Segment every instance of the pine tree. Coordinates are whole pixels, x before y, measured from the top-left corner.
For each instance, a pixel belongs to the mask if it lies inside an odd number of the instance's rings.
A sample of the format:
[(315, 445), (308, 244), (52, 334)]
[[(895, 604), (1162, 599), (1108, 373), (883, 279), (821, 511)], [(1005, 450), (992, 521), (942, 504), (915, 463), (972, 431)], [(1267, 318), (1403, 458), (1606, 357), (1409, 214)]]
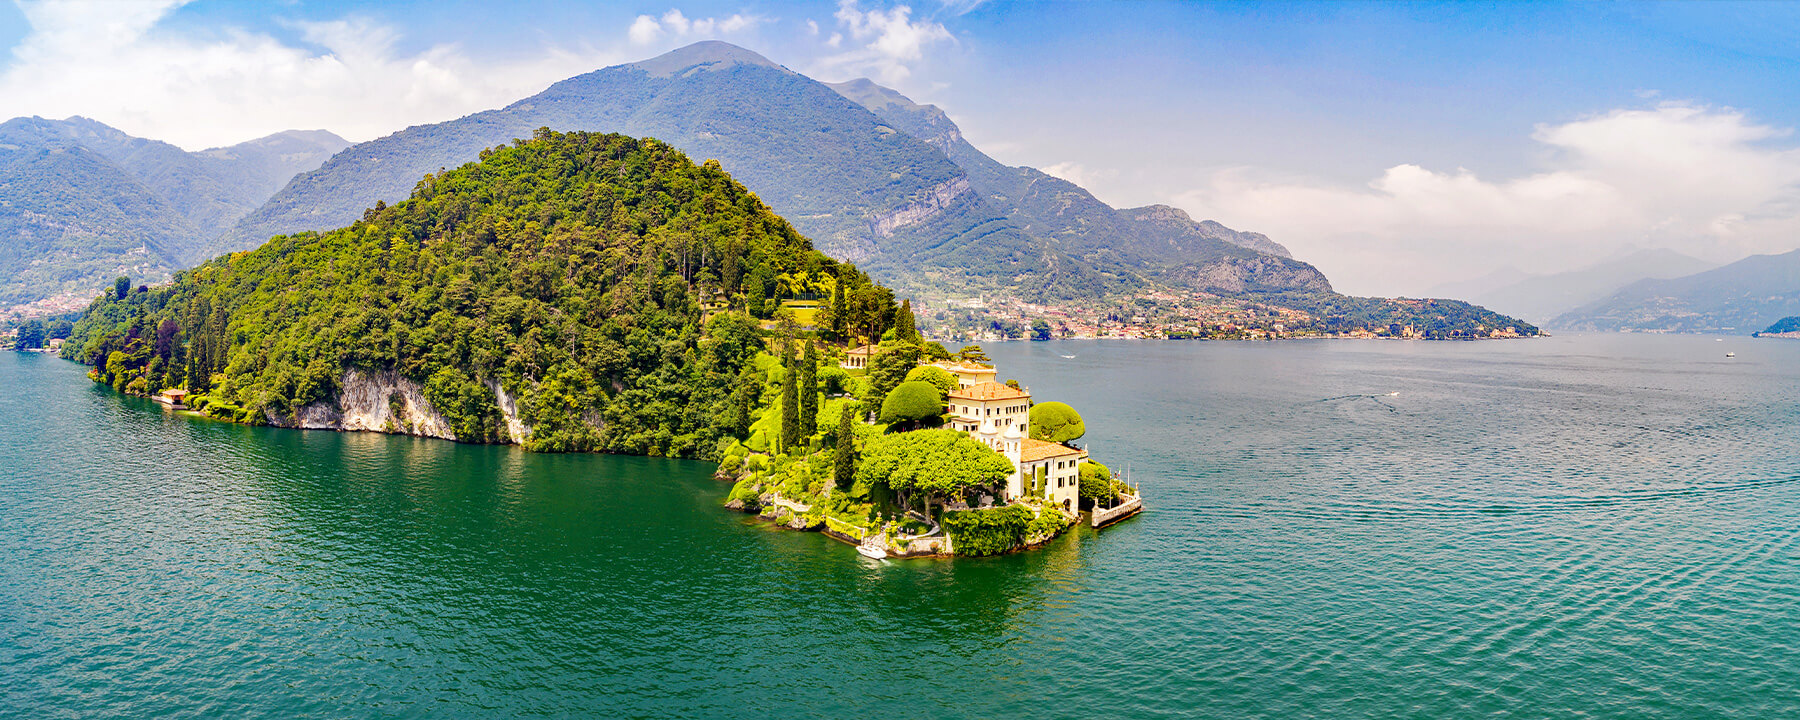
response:
[(785, 370), (782, 385), (782, 422), (779, 440), (779, 446), (782, 452), (786, 453), (796, 448), (800, 439), (800, 415), (798, 401), (798, 381), (791, 337), (783, 343), (783, 363)]
[(833, 475), (836, 486), (841, 489), (847, 489), (853, 484), (855, 471), (854, 454), (853, 421), (853, 409), (846, 404), (841, 411), (837, 432), (833, 469)]
[(816, 431), (819, 396), (817, 377), (818, 360), (815, 342), (809, 339), (803, 354), (799, 381), (801, 431), (809, 437)]
[(920, 338), (915, 325), (915, 319), (909, 299), (903, 301), (896, 318), (895, 329), (895, 339), (902, 342), (917, 342)]

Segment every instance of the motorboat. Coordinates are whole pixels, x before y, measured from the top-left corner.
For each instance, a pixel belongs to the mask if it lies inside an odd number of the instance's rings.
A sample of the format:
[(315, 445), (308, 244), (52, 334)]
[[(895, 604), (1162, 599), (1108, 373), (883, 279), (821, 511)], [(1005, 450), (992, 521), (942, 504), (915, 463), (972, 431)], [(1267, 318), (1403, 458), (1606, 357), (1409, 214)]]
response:
[(877, 560), (885, 559), (887, 555), (885, 550), (874, 545), (864, 544), (857, 546), (857, 552), (863, 556)]

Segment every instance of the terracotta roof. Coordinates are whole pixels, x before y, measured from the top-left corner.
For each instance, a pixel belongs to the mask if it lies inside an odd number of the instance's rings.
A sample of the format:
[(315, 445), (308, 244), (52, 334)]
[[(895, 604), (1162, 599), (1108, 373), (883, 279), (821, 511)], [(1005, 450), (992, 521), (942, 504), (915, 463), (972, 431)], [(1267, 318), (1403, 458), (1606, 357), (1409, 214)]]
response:
[(1056, 443), (1027, 438), (1023, 440), (1020, 449), (1020, 462), (1033, 462), (1056, 457), (1085, 455), (1085, 451), (1080, 450)]
[(872, 355), (876, 349), (868, 345), (864, 345), (859, 347), (848, 350), (846, 354), (859, 354)]
[(1030, 398), (1029, 392), (1011, 387), (997, 382), (984, 382), (952, 390), (948, 397), (969, 400), (983, 401)]

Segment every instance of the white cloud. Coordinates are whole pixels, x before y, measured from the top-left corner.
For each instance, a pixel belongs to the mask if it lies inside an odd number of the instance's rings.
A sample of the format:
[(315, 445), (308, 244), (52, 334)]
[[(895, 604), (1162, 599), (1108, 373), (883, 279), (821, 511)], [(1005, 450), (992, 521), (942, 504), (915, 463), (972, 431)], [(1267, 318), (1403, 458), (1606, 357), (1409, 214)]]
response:
[(639, 15), (628, 29), (628, 38), (633, 44), (641, 46), (654, 44), (665, 37), (675, 40), (701, 39), (731, 34), (752, 28), (763, 21), (761, 17), (739, 14), (734, 14), (725, 18), (704, 18), (690, 19), (677, 9), (670, 9), (659, 18), (648, 15)]
[(1172, 199), (1198, 217), (1211, 217), (1237, 228), (1265, 232), (1324, 270), (1344, 290), (1382, 294), (1417, 292), (1444, 279), (1478, 276), (1504, 264), (1547, 273), (1590, 262), (1626, 245), (1661, 246), (1723, 262), (1750, 253), (1781, 252), (1800, 246), (1800, 151), (1779, 143), (1790, 131), (1755, 123), (1737, 110), (1671, 102), (1645, 109), (1623, 109), (1558, 125), (1539, 125), (1531, 136), (1550, 152), (1544, 171), (1510, 179), (1488, 180), (1462, 167), (1445, 173), (1410, 164), (1395, 165), (1362, 187), (1266, 177), (1244, 168), (1217, 172), (1202, 186)]
[(850, 49), (822, 58), (817, 64), (823, 73), (841, 75), (845, 73), (871, 75), (884, 82), (893, 83), (905, 80), (912, 74), (912, 66), (922, 61), (928, 48), (945, 43), (955, 44), (955, 37), (941, 24), (927, 20), (913, 20), (911, 6), (897, 5), (885, 10), (875, 9), (863, 10), (856, 0), (840, 0), (835, 16), (842, 32), (833, 34), (826, 44), (836, 50), (846, 38), (852, 41)]
[(267, 34), (229, 28), (201, 40), (159, 31), (158, 24), (184, 2), (169, 0), (158, 3), (72, 2), (21, 2), (30, 30), (0, 74), (0, 117), (86, 115), (135, 135), (164, 140), (192, 149), (233, 143), (291, 128), (326, 128), (353, 140), (369, 139), (411, 124), (439, 121), (511, 102), (563, 78), (623, 60), (594, 49), (546, 49), (535, 57), (509, 62), (476, 62), (452, 45), (439, 45), (408, 56), (396, 52), (398, 31), (356, 15), (329, 22), (292, 23), (307, 45), (287, 44)]
[(1107, 180), (1117, 176), (1117, 172), (1112, 170), (1101, 170), (1091, 169), (1078, 162), (1064, 161), (1041, 168), (1042, 172), (1084, 187), (1089, 187), (1100, 181)]

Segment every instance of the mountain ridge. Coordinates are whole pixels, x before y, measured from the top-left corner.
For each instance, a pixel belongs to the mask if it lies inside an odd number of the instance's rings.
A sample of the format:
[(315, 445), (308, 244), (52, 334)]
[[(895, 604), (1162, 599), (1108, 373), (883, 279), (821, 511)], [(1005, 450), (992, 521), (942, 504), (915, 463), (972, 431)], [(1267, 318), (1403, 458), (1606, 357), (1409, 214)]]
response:
[(1552, 327), (1593, 331), (1723, 332), (1746, 333), (1758, 330), (1786, 316), (1800, 315), (1800, 249), (1780, 254), (1754, 255), (1715, 269), (1676, 278), (1639, 280), (1606, 297), (1564, 313), (1551, 321)]

